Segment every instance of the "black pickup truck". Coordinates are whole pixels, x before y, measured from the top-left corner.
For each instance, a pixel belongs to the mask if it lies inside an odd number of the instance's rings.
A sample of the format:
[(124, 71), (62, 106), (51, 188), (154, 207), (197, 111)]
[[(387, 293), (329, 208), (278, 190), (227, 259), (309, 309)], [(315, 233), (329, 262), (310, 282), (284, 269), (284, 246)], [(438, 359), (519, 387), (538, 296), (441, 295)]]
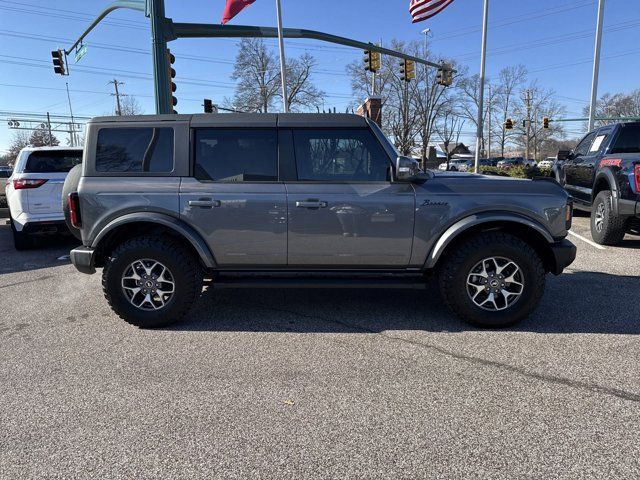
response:
[(615, 245), (621, 242), (626, 233), (640, 234), (640, 122), (614, 124), (603, 126), (587, 134), (572, 152), (559, 152), (556, 174), (559, 182), (573, 198), (575, 208), (591, 211), (591, 233), (595, 242), (605, 245)]

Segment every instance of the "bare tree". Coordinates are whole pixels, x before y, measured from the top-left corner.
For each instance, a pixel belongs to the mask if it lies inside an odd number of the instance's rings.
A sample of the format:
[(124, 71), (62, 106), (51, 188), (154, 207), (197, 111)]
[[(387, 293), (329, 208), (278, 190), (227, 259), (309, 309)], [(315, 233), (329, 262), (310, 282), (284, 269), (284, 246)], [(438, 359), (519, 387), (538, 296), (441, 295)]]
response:
[(20, 151), (25, 147), (30, 145), (30, 133), (25, 130), (18, 130), (14, 132), (7, 151), (8, 163), (9, 165), (13, 165)]
[(510, 139), (510, 131), (505, 129), (504, 123), (513, 113), (514, 96), (518, 93), (520, 88), (526, 79), (527, 73), (526, 68), (522, 65), (517, 65), (504, 68), (500, 71), (497, 84), (495, 90), (495, 103), (497, 119), (494, 123), (496, 129), (495, 134), (500, 151), (500, 155), (504, 157), (505, 149)]
[(308, 53), (304, 53), (300, 58), (287, 59), (287, 87), (288, 105), (292, 111), (307, 110), (320, 105), (324, 92), (315, 87), (311, 80), (312, 71), (317, 64), (313, 56)]
[[(232, 77), (237, 83), (233, 100), (226, 100), (225, 104), (239, 111), (267, 113), (275, 108), (277, 100), (282, 101), (281, 85), (279, 63), (277, 56), (267, 47), (262, 39), (250, 39), (241, 39)], [(313, 71), (317, 64), (313, 56), (308, 52), (297, 58), (288, 58), (286, 68), (288, 105), (295, 111), (303, 111), (317, 106), (321, 103), (324, 93), (313, 85), (311, 78)]]
[(120, 102), (121, 108), (121, 115), (139, 115), (145, 113), (135, 96), (129, 95), (123, 95)]
[[(612, 94), (606, 93), (599, 98), (596, 104), (596, 117), (640, 117), (640, 89), (637, 89), (627, 94), (621, 93)], [(595, 122), (597, 127), (598, 126), (616, 122), (618, 120), (600, 120)], [(589, 106), (585, 106), (583, 112), (587, 117), (589, 114)]]
[[(425, 69), (420, 65), (416, 65), (416, 78), (407, 84), (400, 77), (400, 60), (394, 57), (382, 56), (381, 69), (376, 74), (376, 85), (375, 94), (381, 98), (383, 113), (383, 130), (391, 136), (397, 148), (405, 155), (411, 155), (416, 146), (420, 146), (420, 155), (424, 163), (427, 157), (429, 142), (434, 132), (435, 122), (447, 97), (446, 88), (436, 84), (436, 69), (431, 67)], [(347, 72), (351, 78), (352, 93), (361, 101), (374, 93), (372, 74), (365, 71), (362, 61), (355, 61), (347, 66)], [(393, 39), (388, 47), (395, 50), (423, 57), (428, 57), (421, 42), (412, 42), (408, 44)]]
[(60, 144), (60, 142), (52, 132), (50, 135), (48, 127), (44, 123), (32, 131), (28, 141), (30, 145), (35, 147), (50, 146), (56, 146)]
[(262, 39), (244, 38), (240, 42), (233, 73), (231, 79), (238, 81), (232, 103), (234, 108), (242, 111), (266, 113), (273, 109), (274, 103), (279, 94), (280, 77), (277, 59), (273, 53), (267, 47)]
[(555, 92), (551, 89), (541, 88), (535, 80), (525, 89), (521, 91), (518, 100), (514, 102), (514, 113), (518, 120), (514, 125), (514, 143), (522, 148), (527, 148), (534, 158), (538, 157), (542, 145), (546, 140), (562, 135), (563, 131), (562, 123), (550, 122), (550, 128), (544, 129), (542, 123), (543, 117), (556, 118), (561, 117), (566, 109), (555, 100)]
[(435, 127), (437, 133), (444, 145), (445, 149), (447, 166), (447, 171), (449, 168), (449, 164), (451, 157), (452, 143), (454, 147), (458, 144), (462, 129), (465, 123), (466, 119), (458, 110), (457, 106), (453, 100), (449, 100), (441, 109), (441, 114)]

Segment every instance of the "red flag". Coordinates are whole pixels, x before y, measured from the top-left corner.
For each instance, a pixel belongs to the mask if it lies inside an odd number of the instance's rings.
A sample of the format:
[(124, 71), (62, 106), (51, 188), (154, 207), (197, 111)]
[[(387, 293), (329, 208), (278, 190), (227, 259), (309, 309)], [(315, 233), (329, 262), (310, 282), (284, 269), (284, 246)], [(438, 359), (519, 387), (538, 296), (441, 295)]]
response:
[(430, 18), (446, 8), (454, 0), (411, 0), (410, 7), (410, 13), (413, 18), (413, 24)]
[(254, 3), (255, 0), (226, 0), (226, 5), (223, 14), (221, 22), (224, 25), (250, 4)]

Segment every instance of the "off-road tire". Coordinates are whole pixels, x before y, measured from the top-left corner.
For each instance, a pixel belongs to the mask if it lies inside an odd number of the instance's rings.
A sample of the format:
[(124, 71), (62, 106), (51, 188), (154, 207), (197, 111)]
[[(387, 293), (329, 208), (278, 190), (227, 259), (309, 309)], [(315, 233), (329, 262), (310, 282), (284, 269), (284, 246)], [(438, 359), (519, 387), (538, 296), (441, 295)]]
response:
[[(103, 291), (107, 301), (115, 313), (128, 323), (143, 328), (154, 328), (165, 327), (178, 321), (185, 315), (202, 292), (202, 269), (198, 260), (182, 245), (170, 238), (149, 235), (132, 238), (124, 242), (114, 249), (107, 259), (103, 270), (102, 281)], [(160, 262), (171, 271), (175, 284), (175, 292), (166, 305), (158, 310), (149, 311), (141, 310), (130, 303), (122, 288), (122, 277), (126, 268), (138, 259), (151, 259)]]
[(19, 251), (27, 250), (35, 247), (36, 243), (34, 238), (26, 233), (25, 232), (17, 231), (13, 220), (11, 217), (10, 221), (13, 238), (14, 244), (15, 249)]
[(69, 195), (70, 193), (77, 192), (80, 180), (82, 176), (82, 163), (73, 167), (68, 173), (63, 186), (62, 195), (62, 209), (64, 214), (65, 222), (69, 230), (78, 240), (82, 240), (81, 235), (81, 231), (73, 226), (70, 218)]
[[(529, 316), (539, 303), (544, 293), (546, 276), (545, 268), (541, 259), (534, 249), (520, 238), (510, 234), (498, 232), (486, 232), (477, 234), (454, 245), (442, 262), (439, 272), (439, 284), (442, 297), (446, 305), (461, 319), (476, 326), (487, 328), (497, 328), (508, 327)], [(519, 298), (504, 310), (488, 311), (481, 308), (474, 303), (467, 292), (467, 278), (474, 266), (484, 259), (492, 256), (508, 258), (518, 265), (524, 278), (524, 287)]]
[[(613, 197), (611, 191), (607, 190), (599, 192), (594, 201), (592, 207), (590, 222), (591, 234), (594, 241), (599, 244), (612, 246), (620, 243), (625, 235), (627, 218), (621, 216), (615, 215), (613, 208)], [(599, 209), (601, 209), (604, 216), (601, 230), (598, 231), (596, 223), (596, 217)]]

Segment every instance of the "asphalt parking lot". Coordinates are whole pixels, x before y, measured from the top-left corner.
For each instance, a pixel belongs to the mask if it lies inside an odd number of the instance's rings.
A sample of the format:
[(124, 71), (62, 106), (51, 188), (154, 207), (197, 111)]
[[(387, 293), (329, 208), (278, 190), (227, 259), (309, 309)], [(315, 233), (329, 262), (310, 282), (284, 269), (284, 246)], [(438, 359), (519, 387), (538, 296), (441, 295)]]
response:
[[(499, 331), (479, 331), (460, 322), (445, 309), (433, 287), (426, 291), (208, 290), (182, 324), (163, 330), (138, 330), (113, 315), (102, 295), (99, 275), (85, 276), (75, 271), (65, 255), (74, 243), (60, 239), (35, 251), (15, 252), (9, 226), (0, 221), (0, 478), (540, 478), (640, 478), (640, 238), (627, 236), (622, 247), (599, 249), (572, 235), (578, 247), (578, 260), (560, 277), (548, 277), (547, 290), (537, 313), (516, 328)], [(589, 240), (588, 218), (577, 217), (572, 232)]]

